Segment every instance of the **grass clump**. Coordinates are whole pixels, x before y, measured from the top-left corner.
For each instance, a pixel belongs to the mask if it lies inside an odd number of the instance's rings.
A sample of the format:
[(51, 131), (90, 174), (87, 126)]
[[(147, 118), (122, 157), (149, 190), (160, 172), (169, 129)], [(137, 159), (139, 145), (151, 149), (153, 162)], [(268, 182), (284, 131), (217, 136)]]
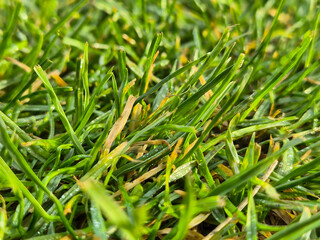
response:
[(5, 1), (0, 2), (0, 239), (243, 239), (316, 239), (320, 238), (319, 187), (319, 92), (319, 47), (318, 25), (320, 12), (315, 1), (208, 1), (204, 0), (182, 1), (101, 1)]

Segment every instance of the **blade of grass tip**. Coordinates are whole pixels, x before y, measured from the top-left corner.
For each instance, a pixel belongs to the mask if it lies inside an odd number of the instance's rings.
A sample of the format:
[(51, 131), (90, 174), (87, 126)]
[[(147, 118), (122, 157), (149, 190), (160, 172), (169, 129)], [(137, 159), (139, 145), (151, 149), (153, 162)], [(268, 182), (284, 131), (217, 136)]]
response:
[(12, 35), (13, 32), (19, 18), (19, 13), (22, 6), (22, 5), (21, 1), (16, 1), (16, 5), (14, 9), (10, 19), (7, 25), (7, 29), (4, 31), (1, 44), (0, 45), (0, 59), (2, 59), (6, 49), (7, 49), (8, 45), (9, 41), (10, 42)]
[(315, 51), (314, 47), (316, 39), (317, 39), (318, 29), (319, 20), (320, 16), (320, 9), (318, 9), (316, 17), (316, 20), (314, 21), (314, 25), (312, 33), (313, 37), (309, 50), (309, 53), (307, 59), (305, 63), (305, 67), (308, 67), (310, 64), (312, 62)]
[(245, 169), (249, 166), (250, 166), (254, 165), (254, 161), (255, 155), (254, 156), (255, 144), (255, 132), (253, 133), (244, 157), (242, 161), (241, 168), (241, 170)]
[(205, 55), (187, 64), (169, 75), (163, 79), (153, 87), (150, 89), (145, 93), (139, 96), (135, 102), (134, 106), (135, 105), (141, 101), (141, 100), (158, 90), (159, 88), (172, 79), (178, 76), (204, 60), (208, 57), (208, 54), (205, 54)]
[(225, 80), (224, 79), (231, 70), (232, 68), (231, 66), (227, 68), (220, 73), (219, 72), (222, 67), (225, 63), (235, 45), (234, 43), (225, 53), (220, 61), (218, 66), (215, 69), (212, 75), (204, 85), (195, 93), (187, 99), (180, 104), (176, 113), (177, 116), (182, 115), (183, 115), (183, 109), (188, 109), (188, 106), (195, 104), (196, 101), (207, 92), (215, 86), (221, 81)]
[(139, 95), (141, 95), (145, 93), (147, 91), (153, 63), (157, 54), (157, 51), (160, 45), (163, 35), (162, 33), (157, 33), (153, 39), (149, 48), (145, 70), (141, 80), (140, 85)]
[(47, 220), (55, 221), (59, 220), (59, 216), (52, 216), (47, 213), (42, 207), (41, 205), (34, 197), (25, 186), (17, 177), (15, 174), (6, 163), (3, 159), (4, 158), (0, 157), (0, 164), (1, 168), (0, 172), (2, 172), (3, 176), (7, 176), (7, 177), (13, 186), (11, 187), (19, 189), (23, 194), (30, 202), (34, 207), (37, 212), (44, 218)]
[[(197, 113), (193, 119), (188, 124), (188, 125), (195, 126), (196, 129), (199, 129), (204, 126), (212, 115), (226, 95), (230, 92), (235, 84), (235, 82), (229, 82), (228, 85), (223, 88), (219, 88), (219, 90), (213, 95), (210, 98), (197, 112)], [(217, 75), (220, 76), (220, 75), (221, 74)]]
[(218, 55), (221, 52), (228, 40), (230, 35), (229, 28), (227, 28), (224, 32), (216, 46), (214, 48), (209, 54), (204, 63), (200, 66), (199, 70), (194, 73), (179, 89), (176, 93), (176, 94), (180, 94), (181, 93), (185, 90), (187, 86), (192, 86), (208, 68), (209, 68), (213, 61)]
[(32, 72), (31, 71), (31, 68), (27, 65), (26, 64), (11, 57), (4, 57), (5, 60), (8, 61), (17, 66), (21, 69), (28, 73)]
[(77, 239), (77, 237), (73, 229), (66, 218), (63, 212), (63, 208), (60, 202), (56, 197), (41, 181), (33, 171), (23, 156), (12, 142), (7, 132), (6, 126), (1, 117), (0, 120), (0, 136), (1, 142), (9, 152), (13, 159), (15, 159), (18, 164), (23, 170), (28, 177), (44, 191), (55, 204), (56, 207), (60, 216), (61, 221), (62, 221), (66, 228), (70, 233), (73, 236)]
[(82, 104), (84, 105), (83, 109), (85, 109), (87, 106), (89, 102), (90, 98), (89, 86), (88, 75), (88, 42), (86, 42), (84, 46), (83, 58), (81, 60), (80, 70), (81, 72), (81, 82), (84, 92), (84, 101)]
[(232, 136), (231, 138), (231, 133), (230, 129), (227, 130), (226, 143), (226, 153), (229, 164), (233, 172), (233, 174), (238, 174), (240, 165), (239, 167), (240, 162), (239, 157), (237, 153), (237, 151), (233, 143)]
[(101, 210), (104, 215), (108, 220), (112, 224), (116, 226), (120, 230), (122, 234), (125, 239), (132, 239), (132, 240), (136, 239), (133, 233), (133, 227), (128, 216), (127, 215), (113, 198), (108, 195), (102, 185), (98, 182), (91, 179), (81, 182), (77, 182), (80, 187), (88, 196)]
[(52, 35), (58, 31), (73, 15), (73, 14), (78, 13), (78, 10), (89, 0), (80, 0), (75, 3), (71, 10), (52, 27), (49, 32), (46, 33), (44, 37), (44, 41), (47, 41), (51, 35)]
[(76, 136), (79, 136), (83, 129), (86, 125), (95, 109), (95, 105), (98, 99), (97, 99), (107, 81), (113, 76), (112, 70), (114, 69), (112, 67), (107, 73), (103, 79), (99, 82), (97, 87), (95, 89), (90, 99), (88, 104), (85, 109), (83, 113), (83, 116), (80, 117), (81, 120), (76, 128), (75, 132)]
[[(196, 150), (200, 145), (212, 129), (215, 125), (220, 116), (216, 116), (213, 120), (206, 128), (198, 139), (193, 148), (184, 156), (182, 161), (189, 158)], [(222, 91), (232, 79), (235, 73), (241, 66), (245, 55), (244, 54), (240, 54), (240, 55), (237, 60), (237, 61), (232, 69), (228, 75), (227, 80), (225, 80), (222, 84), (219, 89), (219, 91)]]
[(255, 204), (252, 191), (252, 190), (251, 186), (250, 189), (248, 191), (248, 207), (247, 214), (246, 233), (246, 239), (249, 240), (257, 240), (257, 220)]
[(34, 69), (37, 74), (42, 81), (46, 88), (48, 92), (58, 114), (64, 126), (67, 131), (69, 136), (74, 144), (77, 150), (81, 153), (85, 153), (85, 152), (74, 131), (72, 127), (67, 118), (66, 114), (64, 112), (59, 100), (52, 87), (46, 75), (46, 74), (39, 65), (34, 67)]
[(121, 85), (120, 86), (118, 95), (119, 101), (118, 106), (119, 104), (119, 112), (122, 112), (124, 107), (123, 105), (125, 97), (125, 93), (123, 93), (125, 86), (127, 86), (128, 80), (128, 71), (126, 67), (126, 55), (125, 51), (121, 50), (118, 53), (119, 69), (119, 73)]
[(269, 93), (286, 75), (293, 68), (294, 68), (299, 61), (301, 56), (306, 50), (311, 40), (310, 36), (310, 32), (305, 34), (305, 38), (304, 40), (299, 48), (299, 52), (294, 57), (293, 55), (291, 59), (296, 58), (292, 61), (291, 61), (289, 66), (287, 65), (283, 66), (283, 67), (280, 71), (276, 72), (273, 76), (261, 90), (255, 95), (253, 100), (249, 107), (241, 116), (240, 122), (241, 121), (243, 121), (249, 114), (259, 103), (265, 95)]
[[(230, 109), (231, 109), (238, 100), (243, 91), (247, 85), (249, 81), (252, 76), (253, 71), (253, 67), (251, 66), (250, 66), (247, 71), (243, 78), (237, 91), (235, 95), (229, 99), (227, 103), (225, 104), (219, 112), (218, 115), (220, 116), (219, 118)], [(227, 113), (226, 116), (223, 117), (220, 122), (223, 122), (230, 118), (230, 115), (229, 117)], [(238, 120), (237, 118), (237, 121), (240, 121), (240, 115)], [(235, 115), (231, 115), (233, 119), (234, 116)], [(236, 112), (235, 114), (237, 114)]]
[(128, 119), (130, 114), (133, 107), (133, 105), (136, 99), (137, 98), (131, 95), (130, 95), (128, 99), (125, 107), (121, 115), (117, 121), (115, 123), (110, 131), (110, 132), (106, 140), (105, 141), (102, 152), (102, 155), (108, 154), (110, 150), (112, 144), (116, 138), (120, 133), (124, 127)]

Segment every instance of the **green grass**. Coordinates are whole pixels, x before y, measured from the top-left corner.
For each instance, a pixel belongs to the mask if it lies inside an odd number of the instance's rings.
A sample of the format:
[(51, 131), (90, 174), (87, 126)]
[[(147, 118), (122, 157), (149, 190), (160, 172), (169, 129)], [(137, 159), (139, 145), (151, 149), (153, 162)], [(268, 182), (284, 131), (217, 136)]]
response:
[(320, 166), (320, 139), (319, 134), (320, 80), (319, 1), (313, 0), (261, 1), (203, 0), (117, 1), (113, 0), (47, 1), (0, 0), (0, 239), (133, 239), (190, 239), (279, 239), (320, 239)]

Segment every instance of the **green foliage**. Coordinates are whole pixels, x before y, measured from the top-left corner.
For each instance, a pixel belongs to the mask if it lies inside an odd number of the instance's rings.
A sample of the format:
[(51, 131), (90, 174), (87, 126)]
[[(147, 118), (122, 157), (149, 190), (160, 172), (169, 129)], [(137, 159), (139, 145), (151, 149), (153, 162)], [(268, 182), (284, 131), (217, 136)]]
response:
[(0, 0), (0, 239), (234, 239), (320, 239), (319, 187), (320, 179), (319, 166), (320, 140), (319, 133), (320, 81), (319, 8), (314, 0), (269, 1), (181, 0), (140, 1), (88, 0), (73, 1), (49, 0), (44, 1)]

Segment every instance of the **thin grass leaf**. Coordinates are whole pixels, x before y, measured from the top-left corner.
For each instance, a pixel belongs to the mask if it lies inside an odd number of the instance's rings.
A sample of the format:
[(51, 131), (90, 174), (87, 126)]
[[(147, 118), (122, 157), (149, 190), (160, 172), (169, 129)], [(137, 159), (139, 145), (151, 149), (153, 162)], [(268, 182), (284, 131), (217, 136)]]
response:
[(252, 189), (249, 190), (248, 203), (247, 219), (246, 228), (246, 239), (249, 240), (256, 240), (258, 239), (257, 226), (257, 222), (256, 209), (254, 199), (252, 195)]
[(80, 153), (84, 153), (85, 152), (74, 131), (61, 105), (59, 100), (52, 87), (45, 73), (40, 66), (36, 66), (34, 69), (42, 81), (48, 91), (48, 92), (57, 112), (58, 112), (60, 118), (70, 137), (75, 146)]
[(140, 95), (144, 94), (147, 90), (148, 89), (149, 81), (152, 69), (152, 65), (154, 62), (155, 58), (157, 54), (156, 53), (160, 45), (163, 35), (162, 33), (157, 33), (153, 39), (149, 48), (146, 65), (144, 73), (141, 80), (140, 85), (139, 95)]

